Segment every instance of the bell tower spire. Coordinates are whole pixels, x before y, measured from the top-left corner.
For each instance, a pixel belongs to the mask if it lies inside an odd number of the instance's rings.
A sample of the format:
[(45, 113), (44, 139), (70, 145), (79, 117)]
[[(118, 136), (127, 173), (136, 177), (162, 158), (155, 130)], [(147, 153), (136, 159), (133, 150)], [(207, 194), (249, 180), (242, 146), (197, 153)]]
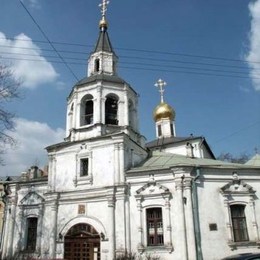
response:
[(102, 3), (98, 5), (101, 9), (101, 19), (99, 23), (99, 28), (100, 30), (98, 39), (96, 44), (94, 50), (91, 55), (88, 62), (88, 76), (96, 75), (101, 74), (112, 75), (116, 75), (116, 67), (118, 59), (112, 47), (112, 45), (109, 38), (107, 30), (108, 26), (108, 23), (106, 18), (107, 8), (109, 1), (105, 0), (102, 0)]

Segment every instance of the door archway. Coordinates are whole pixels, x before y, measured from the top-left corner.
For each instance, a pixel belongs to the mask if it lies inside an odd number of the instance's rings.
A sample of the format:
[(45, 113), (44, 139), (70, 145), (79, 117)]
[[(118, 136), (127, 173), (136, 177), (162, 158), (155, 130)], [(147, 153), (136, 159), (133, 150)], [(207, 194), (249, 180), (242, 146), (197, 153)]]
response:
[(101, 260), (100, 253), (100, 236), (93, 226), (84, 223), (80, 223), (71, 227), (66, 234), (64, 238), (64, 259), (69, 260)]

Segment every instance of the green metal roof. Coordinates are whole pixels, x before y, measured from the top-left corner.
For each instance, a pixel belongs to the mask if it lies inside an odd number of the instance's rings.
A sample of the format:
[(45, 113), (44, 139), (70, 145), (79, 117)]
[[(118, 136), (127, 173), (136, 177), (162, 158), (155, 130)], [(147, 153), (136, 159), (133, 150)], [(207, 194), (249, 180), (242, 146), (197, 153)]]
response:
[(247, 162), (244, 164), (250, 166), (255, 166), (260, 167), (260, 154), (257, 154)]
[(132, 168), (128, 171), (128, 173), (132, 173), (142, 171), (147, 171), (158, 170), (169, 169), (173, 167), (184, 166), (198, 167), (231, 168), (250, 168), (250, 166), (242, 164), (238, 164), (221, 161), (213, 159), (199, 158), (192, 158), (181, 155), (156, 151), (154, 151), (146, 160), (136, 167)]

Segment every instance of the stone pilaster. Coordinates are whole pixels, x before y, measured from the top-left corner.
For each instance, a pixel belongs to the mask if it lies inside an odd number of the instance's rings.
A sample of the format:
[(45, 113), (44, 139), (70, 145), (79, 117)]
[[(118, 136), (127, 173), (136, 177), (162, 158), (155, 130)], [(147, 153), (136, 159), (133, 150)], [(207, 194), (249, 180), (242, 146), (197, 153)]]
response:
[(115, 200), (114, 195), (115, 194), (111, 193), (107, 195), (108, 207), (108, 218), (110, 221), (110, 228), (108, 236), (109, 236), (109, 242), (110, 246), (109, 251), (109, 255), (108, 259), (114, 259), (115, 257), (116, 242), (115, 235)]
[(176, 245), (178, 242), (178, 246), (175, 247), (178, 248), (181, 256), (182, 256), (182, 260), (188, 260), (187, 244), (186, 231), (185, 215), (184, 211), (184, 207), (183, 186), (184, 176), (181, 176), (176, 178), (175, 177), (176, 197), (176, 204), (178, 212), (178, 224), (176, 228), (178, 230), (179, 238), (177, 242), (176, 240)]
[(192, 180), (189, 178), (185, 178), (184, 187), (184, 192), (186, 200), (186, 219), (185, 217), (186, 223), (187, 236), (188, 246), (188, 259), (191, 260), (196, 260), (196, 246), (194, 228), (194, 222), (192, 206), (192, 202), (191, 185)]
[(57, 229), (57, 223), (58, 205), (58, 198), (59, 194), (53, 194), (53, 196), (54, 196), (50, 206), (51, 212), (50, 216), (51, 220), (50, 222), (51, 224), (50, 230), (51, 232), (49, 238), (49, 243), (50, 241), (49, 248), (49, 253), (51, 258), (56, 258), (56, 247)]

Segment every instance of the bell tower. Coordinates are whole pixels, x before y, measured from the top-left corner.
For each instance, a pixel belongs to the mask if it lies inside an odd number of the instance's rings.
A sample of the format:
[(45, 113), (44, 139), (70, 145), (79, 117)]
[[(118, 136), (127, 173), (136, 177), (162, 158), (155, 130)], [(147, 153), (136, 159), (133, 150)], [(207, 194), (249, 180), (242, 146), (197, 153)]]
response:
[(119, 133), (123, 132), (136, 142), (140, 144), (141, 136), (139, 133), (138, 116), (137, 105), (138, 107), (138, 95), (130, 85), (118, 76), (117, 69), (118, 58), (114, 51), (108, 35), (108, 23), (106, 17), (108, 1), (102, 0), (101, 6), (101, 19), (99, 23), (99, 35), (95, 47), (88, 60), (87, 76), (75, 84), (67, 100), (67, 140), (74, 141), (79, 141), (91, 138)]

